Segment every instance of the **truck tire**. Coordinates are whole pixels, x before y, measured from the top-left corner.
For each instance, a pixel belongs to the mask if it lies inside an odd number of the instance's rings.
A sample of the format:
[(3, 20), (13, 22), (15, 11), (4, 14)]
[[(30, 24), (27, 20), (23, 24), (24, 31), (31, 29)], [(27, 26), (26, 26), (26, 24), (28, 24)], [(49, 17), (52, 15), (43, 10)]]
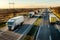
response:
[(22, 26), (24, 22), (22, 22), (21, 25)]

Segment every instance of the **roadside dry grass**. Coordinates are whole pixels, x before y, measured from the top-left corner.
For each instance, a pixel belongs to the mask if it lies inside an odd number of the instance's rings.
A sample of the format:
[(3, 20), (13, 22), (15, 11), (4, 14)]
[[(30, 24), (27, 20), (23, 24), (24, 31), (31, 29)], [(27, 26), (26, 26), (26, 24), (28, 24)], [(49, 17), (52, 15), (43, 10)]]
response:
[(16, 13), (16, 16), (21, 16), (19, 15), (27, 16), (28, 14), (28, 12), (23, 12), (19, 13)]
[(28, 35), (23, 39), (26, 40), (32, 40), (33, 38), (33, 36)]
[(42, 20), (42, 18), (38, 18), (34, 24), (32, 25), (36, 26), (39, 26)]
[(60, 13), (56, 12), (53, 8), (52, 10), (53, 12), (60, 20)]

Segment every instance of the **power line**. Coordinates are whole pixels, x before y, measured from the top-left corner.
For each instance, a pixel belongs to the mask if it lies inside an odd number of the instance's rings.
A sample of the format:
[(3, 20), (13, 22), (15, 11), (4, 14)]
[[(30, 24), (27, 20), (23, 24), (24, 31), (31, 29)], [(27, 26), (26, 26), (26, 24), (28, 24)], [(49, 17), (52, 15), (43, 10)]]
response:
[[(15, 3), (15, 0), (9, 0), (9, 9), (14, 9), (13, 10), (13, 15), (16, 16), (15, 9), (15, 5), (14, 7)], [(12, 7), (13, 8), (11, 8), (11, 7)]]
[(9, 7), (11, 10), (11, 5), (14, 10), (15, 0), (9, 0)]

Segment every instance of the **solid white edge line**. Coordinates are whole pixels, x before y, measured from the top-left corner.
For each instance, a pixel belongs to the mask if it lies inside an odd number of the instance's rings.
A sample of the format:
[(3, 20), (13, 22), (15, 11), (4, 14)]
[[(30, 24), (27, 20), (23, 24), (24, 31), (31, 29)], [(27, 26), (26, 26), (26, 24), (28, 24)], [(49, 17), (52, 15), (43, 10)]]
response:
[(50, 27), (48, 24), (48, 29)]
[(51, 35), (49, 35), (49, 39), (51, 40)]
[(36, 38), (36, 40), (37, 40), (37, 39), (40, 31), (42, 24), (39, 28)]

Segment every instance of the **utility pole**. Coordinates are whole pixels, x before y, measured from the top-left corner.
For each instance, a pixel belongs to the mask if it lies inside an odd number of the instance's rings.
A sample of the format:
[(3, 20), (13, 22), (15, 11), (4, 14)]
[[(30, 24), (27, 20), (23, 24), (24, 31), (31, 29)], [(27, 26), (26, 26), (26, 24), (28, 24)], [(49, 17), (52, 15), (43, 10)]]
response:
[(9, 0), (9, 9), (12, 9), (13, 11), (13, 15), (16, 16), (15, 9), (14, 4), (15, 6), (15, 0)]

